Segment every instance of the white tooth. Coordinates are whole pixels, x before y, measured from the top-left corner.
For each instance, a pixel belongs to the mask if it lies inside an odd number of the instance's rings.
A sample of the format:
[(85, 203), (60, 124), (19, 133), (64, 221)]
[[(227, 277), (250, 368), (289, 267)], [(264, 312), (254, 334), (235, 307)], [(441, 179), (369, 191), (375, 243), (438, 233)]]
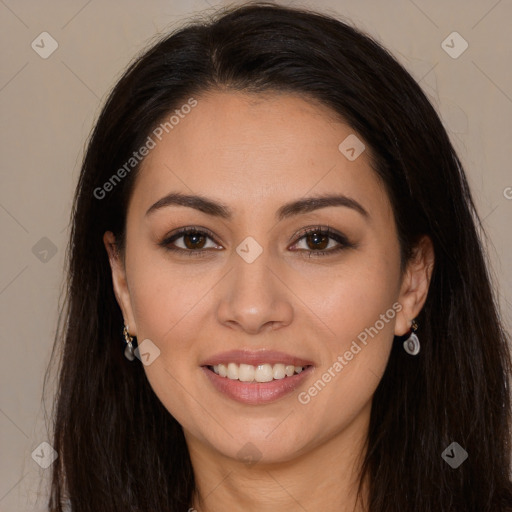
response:
[(300, 366), (295, 366), (294, 368), (296, 373), (301, 373), (303, 370), (304, 369)]
[(273, 367), (273, 378), (276, 379), (283, 379), (285, 376), (285, 365), (283, 364), (275, 364)]
[(273, 370), (271, 365), (269, 364), (264, 364), (262, 365), (258, 365), (255, 371), (255, 380), (260, 383), (264, 382), (268, 382), (273, 380)]
[(285, 366), (285, 370), (286, 376), (288, 376), (289, 377), (293, 375), (295, 371), (295, 367), (292, 365), (287, 365)]
[(229, 379), (236, 380), (238, 379), (238, 365), (237, 365), (234, 363), (229, 363), (227, 369), (227, 376)]
[(219, 364), (218, 367), (218, 374), (222, 377), (227, 377), (227, 369), (225, 365), (223, 364)]
[(213, 367), (213, 371), (217, 374), (219, 374), (218, 365), (214, 365)]
[(252, 365), (244, 364), (240, 364), (239, 366), (238, 375), (238, 379), (243, 382), (250, 382), (254, 380), (255, 372), (255, 367)]

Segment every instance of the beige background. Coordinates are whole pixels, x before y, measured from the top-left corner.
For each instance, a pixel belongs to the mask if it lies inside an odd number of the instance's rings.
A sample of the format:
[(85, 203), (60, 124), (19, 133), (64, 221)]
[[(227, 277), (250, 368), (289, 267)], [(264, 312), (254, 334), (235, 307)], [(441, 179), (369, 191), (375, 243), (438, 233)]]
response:
[[(0, 73), (1, 155), (0, 223), (2, 231), (0, 280), (1, 341), (0, 376), (0, 512), (44, 510), (45, 480), (52, 468), (42, 470), (30, 456), (47, 437), (40, 394), (56, 326), (58, 299), (63, 282), (64, 256), (68, 233), (68, 219), (84, 144), (105, 96), (131, 58), (156, 35), (180, 24), (188, 15), (223, 4), (212, 0), (180, 1), (176, 0), (128, 1), (26, 1), (0, 0), (0, 31), (2, 62)], [(468, 174), (477, 205), (490, 238), (489, 250), (507, 329), (511, 328), (512, 275), (511, 248), (512, 195), (511, 150), (512, 86), (511, 41), (512, 2), (508, 0), (451, 1), (399, 0), (386, 1), (333, 0), (313, 2), (286, 2), (295, 5), (307, 5), (341, 15), (385, 44), (418, 80), (441, 115)], [(470, 46), (457, 60), (449, 56), (440, 45), (453, 30), (459, 32)], [(58, 49), (45, 60), (30, 45), (45, 30), (58, 42)]]

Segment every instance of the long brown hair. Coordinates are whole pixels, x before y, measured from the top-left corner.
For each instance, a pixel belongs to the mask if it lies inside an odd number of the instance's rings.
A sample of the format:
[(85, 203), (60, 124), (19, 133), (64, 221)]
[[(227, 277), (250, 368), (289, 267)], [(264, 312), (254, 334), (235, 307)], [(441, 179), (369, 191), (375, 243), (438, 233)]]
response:
[[(344, 118), (372, 149), (374, 170), (382, 180), (393, 206), (404, 263), (421, 235), (427, 234), (434, 243), (435, 264), (426, 304), (418, 317), (422, 347), (421, 356), (410, 358), (396, 342), (386, 370), (374, 396), (362, 475), (369, 478), (369, 512), (500, 511), (512, 506), (511, 463), (511, 407), (509, 389), (511, 359), (477, 228), (482, 229), (462, 167), (437, 114), (418, 85), (396, 60), (374, 40), (345, 23), (320, 13), (262, 3), (247, 5), (219, 13), (211, 20), (194, 22), (157, 42), (128, 68), (107, 99), (89, 141), (75, 195), (68, 252), (69, 272), (68, 289), (54, 348), (54, 362), (60, 365), (58, 392), (55, 400), (53, 445), (60, 456), (54, 464), (50, 503), (51, 512), (62, 512), (66, 504), (75, 512), (121, 511), (185, 511), (190, 506), (195, 480), (182, 429), (154, 395), (141, 364), (131, 364), (124, 358), (123, 317), (114, 296), (109, 263), (102, 239), (104, 231), (113, 231), (122, 249), (125, 236), (126, 209), (138, 169), (137, 165), (101, 199), (97, 192), (144, 142), (155, 127), (187, 98), (220, 88), (236, 91), (283, 91), (315, 98)], [(453, 470), (440, 455), (455, 440), (469, 453), (467, 461)]]

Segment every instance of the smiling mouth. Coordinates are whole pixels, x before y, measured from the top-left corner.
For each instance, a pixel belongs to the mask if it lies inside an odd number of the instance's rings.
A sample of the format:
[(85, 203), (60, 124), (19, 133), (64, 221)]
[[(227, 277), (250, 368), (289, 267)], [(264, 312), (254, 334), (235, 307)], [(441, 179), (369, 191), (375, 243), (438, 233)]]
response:
[(274, 380), (281, 380), (299, 374), (311, 365), (301, 366), (288, 365), (282, 363), (253, 365), (245, 364), (227, 363), (210, 366), (206, 366), (206, 368), (221, 377), (232, 380), (236, 380), (248, 383), (254, 382), (259, 383), (270, 382)]

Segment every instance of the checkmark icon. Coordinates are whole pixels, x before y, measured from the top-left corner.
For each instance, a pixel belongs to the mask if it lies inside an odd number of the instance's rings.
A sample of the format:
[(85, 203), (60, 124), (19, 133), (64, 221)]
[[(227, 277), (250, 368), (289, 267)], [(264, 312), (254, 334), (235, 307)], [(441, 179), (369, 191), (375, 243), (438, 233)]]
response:
[(468, 454), (461, 445), (456, 442), (452, 442), (443, 452), (441, 455), (444, 461), (454, 469), (456, 469), (468, 458)]
[(56, 245), (52, 241), (46, 237), (42, 237), (32, 248), (32, 253), (43, 263), (47, 263), (56, 254), (58, 249)]
[(254, 238), (249, 236), (245, 239), (237, 246), (236, 251), (247, 263), (251, 263), (255, 261), (262, 253), (263, 249), (260, 245)]
[(42, 32), (32, 41), (31, 46), (34, 51), (43, 59), (49, 58), (57, 49), (59, 45), (57, 41), (47, 32)]
[(350, 161), (354, 161), (362, 154), (365, 149), (364, 143), (354, 134), (350, 134), (339, 144), (338, 148), (341, 153)]
[(441, 47), (451, 58), (456, 59), (460, 57), (467, 49), (469, 45), (468, 43), (458, 32), (454, 31), (447, 36), (441, 43)]
[(237, 456), (240, 460), (249, 465), (254, 465), (262, 458), (262, 454), (258, 448), (251, 442), (248, 442), (238, 451)]
[(50, 444), (46, 442), (41, 442), (31, 454), (32, 459), (38, 464), (41, 468), (46, 469), (51, 466), (58, 456), (57, 452), (53, 448)]
[(140, 343), (134, 351), (135, 356), (142, 362), (144, 366), (149, 366), (159, 357), (161, 352), (157, 345), (149, 339), (145, 339)]

